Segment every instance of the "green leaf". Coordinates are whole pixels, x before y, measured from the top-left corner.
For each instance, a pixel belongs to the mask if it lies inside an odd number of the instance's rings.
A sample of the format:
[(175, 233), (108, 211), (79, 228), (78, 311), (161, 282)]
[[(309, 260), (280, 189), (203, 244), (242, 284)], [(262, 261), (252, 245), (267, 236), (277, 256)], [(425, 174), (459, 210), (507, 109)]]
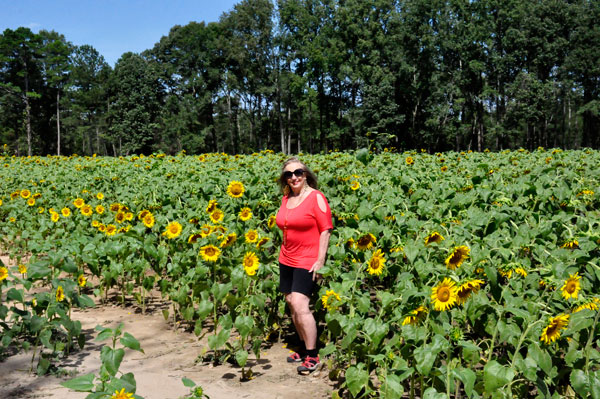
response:
[(413, 353), (416, 361), (417, 362), (416, 367), (419, 372), (424, 375), (428, 376), (437, 356), (438, 352), (432, 351), (430, 345), (425, 345), (415, 349)]
[(447, 399), (445, 394), (443, 393), (438, 392), (435, 388), (431, 387), (426, 389), (423, 395), (423, 399)]
[(80, 376), (64, 382), (62, 382), (59, 384), (71, 390), (79, 392), (92, 392), (94, 385), (93, 381), (95, 377), (94, 373), (90, 373), (82, 376)]
[(484, 368), (484, 387), (486, 392), (492, 392), (499, 388), (500, 388), (512, 381), (515, 375), (514, 371), (510, 368), (502, 365), (494, 360), (489, 361)]
[(552, 360), (550, 356), (546, 351), (541, 349), (539, 345), (535, 341), (529, 345), (528, 350), (528, 357), (531, 357), (544, 372), (549, 375), (552, 369)]
[(370, 339), (376, 348), (380, 343), (387, 333), (389, 328), (387, 324), (380, 321), (377, 321), (371, 318), (365, 320), (363, 327), (366, 335)]
[(125, 353), (123, 348), (113, 349), (105, 345), (101, 350), (101, 358), (102, 364), (110, 375), (114, 377), (118, 371), (121, 363), (123, 359)]
[(386, 378), (379, 390), (380, 396), (383, 399), (392, 399), (401, 398), (403, 394), (403, 387), (399, 377), (393, 374), (387, 374)]
[(209, 336), (208, 338), (208, 342), (209, 346), (212, 350), (217, 350), (219, 349), (226, 343), (230, 336), (230, 330), (228, 329), (223, 328), (218, 334)]
[(96, 338), (95, 337), (95, 341), (102, 341), (111, 338), (113, 334), (113, 330), (110, 328), (105, 328), (99, 325), (95, 327), (96, 331), (100, 331)]
[(22, 290), (18, 290), (14, 288), (10, 288), (12, 289), (9, 289), (6, 295), (8, 300), (11, 300), (19, 302), (24, 302), (24, 299)]
[(125, 332), (123, 336), (120, 340), (120, 343), (124, 346), (130, 349), (138, 351), (144, 353), (144, 352), (141, 348), (139, 341), (135, 338), (129, 333)]
[(246, 338), (254, 326), (254, 320), (252, 317), (248, 316), (238, 316), (235, 321), (234, 325), (235, 327), (243, 338)]
[(367, 371), (364, 368), (364, 364), (360, 363), (355, 366), (350, 366), (346, 371), (345, 375), (348, 388), (352, 395), (355, 396), (367, 385), (369, 376)]
[(235, 357), (236, 361), (240, 367), (245, 367), (249, 353), (245, 350), (240, 350), (236, 352)]
[(460, 380), (463, 383), (465, 392), (469, 398), (473, 390), (476, 379), (476, 374), (472, 370), (465, 368), (458, 368), (452, 370), (452, 371), (456, 378)]
[(196, 383), (190, 379), (183, 377), (182, 380), (183, 385), (189, 388), (192, 388), (196, 386)]
[(584, 371), (579, 369), (577, 369), (572, 371), (570, 377), (571, 385), (577, 394), (578, 393), (581, 397), (586, 398), (590, 392), (590, 383), (588, 375), (586, 375)]

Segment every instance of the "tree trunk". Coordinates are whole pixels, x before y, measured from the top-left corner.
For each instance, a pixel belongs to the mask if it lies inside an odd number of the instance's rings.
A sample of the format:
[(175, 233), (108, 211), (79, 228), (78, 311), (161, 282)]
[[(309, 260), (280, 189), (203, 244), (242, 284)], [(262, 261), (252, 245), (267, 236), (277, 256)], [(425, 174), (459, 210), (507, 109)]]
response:
[(57, 130), (57, 155), (60, 156), (61, 154), (61, 150), (60, 152), (61, 146), (61, 140), (60, 119), (60, 110), (59, 106), (60, 98), (60, 92), (61, 91), (57, 90), (56, 109)]

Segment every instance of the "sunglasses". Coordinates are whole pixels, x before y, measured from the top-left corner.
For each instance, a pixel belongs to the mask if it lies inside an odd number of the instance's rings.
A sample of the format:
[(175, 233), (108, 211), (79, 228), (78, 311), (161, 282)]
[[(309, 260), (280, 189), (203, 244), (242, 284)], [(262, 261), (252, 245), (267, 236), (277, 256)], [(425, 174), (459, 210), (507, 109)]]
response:
[(287, 171), (283, 172), (283, 178), (286, 179), (290, 179), (294, 174), (296, 177), (300, 177), (304, 175), (305, 171), (302, 169), (297, 169), (292, 172), (293, 171)]

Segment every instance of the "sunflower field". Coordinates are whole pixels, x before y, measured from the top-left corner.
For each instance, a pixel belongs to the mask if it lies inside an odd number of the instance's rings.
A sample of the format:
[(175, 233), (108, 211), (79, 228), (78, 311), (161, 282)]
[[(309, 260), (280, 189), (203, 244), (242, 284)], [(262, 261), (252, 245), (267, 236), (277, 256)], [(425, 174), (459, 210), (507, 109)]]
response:
[[(319, 325), (320, 352), (337, 387), (331, 397), (433, 398), (576, 397), (600, 398), (600, 333), (597, 327), (600, 314), (600, 179), (599, 175), (600, 153), (592, 150), (567, 151), (538, 149), (533, 151), (423, 153), (419, 152), (369, 154), (365, 151), (300, 156), (316, 174), (334, 215), (334, 228), (314, 309)], [(289, 320), (278, 286), (277, 254), (282, 237), (273, 220), (282, 200), (276, 184), (286, 155), (267, 152), (234, 156), (224, 154), (131, 156), (118, 158), (90, 157), (0, 157), (0, 212), (1, 246), (17, 266), (0, 265), (0, 352), (14, 346), (33, 351), (38, 371), (44, 373), (56, 357), (66, 355), (74, 344), (85, 345), (79, 322), (70, 319), (70, 308), (91, 306), (110, 292), (118, 292), (120, 298), (134, 298), (143, 309), (150, 295), (159, 295), (171, 304), (167, 317), (188, 325), (199, 336), (207, 336), (207, 349), (216, 356), (234, 358), (243, 371), (250, 353), (257, 357), (265, 341), (275, 339)]]

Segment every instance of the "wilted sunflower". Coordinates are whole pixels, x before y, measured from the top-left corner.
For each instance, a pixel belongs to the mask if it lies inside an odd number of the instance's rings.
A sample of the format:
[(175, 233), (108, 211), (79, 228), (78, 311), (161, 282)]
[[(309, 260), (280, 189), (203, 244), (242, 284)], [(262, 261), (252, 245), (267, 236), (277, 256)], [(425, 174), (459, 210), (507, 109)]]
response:
[(201, 247), (200, 252), (199, 252), (203, 259), (206, 261), (216, 262), (218, 259), (221, 253), (220, 249), (215, 246), (211, 244)]
[(256, 242), (258, 238), (258, 234), (256, 230), (249, 230), (245, 235), (245, 242), (248, 243), (254, 243)]
[(594, 300), (585, 303), (575, 308), (572, 312), (572, 313), (576, 313), (585, 309), (593, 311), (598, 310), (599, 308), (598, 304), (599, 302), (597, 298), (594, 298)]
[(268, 225), (269, 229), (271, 229), (275, 226), (276, 222), (276, 216), (273, 215), (269, 216), (269, 217), (267, 225)]
[(221, 248), (225, 248), (231, 246), (237, 239), (237, 235), (236, 233), (233, 233), (229, 234), (221, 241), (220, 246)]
[(182, 228), (181, 224), (176, 221), (173, 221), (167, 225), (165, 232), (163, 232), (163, 236), (164, 234), (168, 239), (172, 239), (177, 237), (181, 234), (182, 230)]
[(152, 228), (155, 222), (155, 221), (154, 217), (152, 213), (148, 212), (144, 217), (142, 221), (144, 225), (148, 228)]
[(259, 239), (256, 246), (258, 248), (260, 248), (267, 243), (270, 239), (267, 237), (263, 237)]
[(581, 286), (579, 281), (582, 277), (578, 275), (578, 271), (574, 274), (571, 274), (564, 284), (561, 289), (562, 297), (568, 300), (572, 298), (577, 299)]
[(214, 210), (217, 209), (218, 204), (216, 200), (210, 200), (206, 208), (206, 213), (210, 214), (213, 213)]
[(357, 181), (352, 181), (350, 185), (350, 188), (354, 191), (358, 190), (360, 187), (360, 183)]
[(555, 341), (560, 337), (560, 331), (568, 326), (569, 319), (569, 315), (564, 314), (560, 314), (560, 315), (550, 318), (548, 325), (544, 328), (539, 340), (547, 344), (550, 344)]
[(103, 214), (105, 210), (104, 206), (100, 205), (97, 205), (95, 208), (96, 213), (101, 214)]
[(56, 297), (56, 301), (61, 302), (65, 299), (63, 287), (59, 285), (57, 288), (55, 296)]
[(80, 208), (85, 204), (85, 201), (81, 198), (77, 198), (73, 201), (73, 205), (77, 208), (79, 209)]
[(444, 278), (444, 280), (436, 286), (432, 288), (431, 300), (433, 301), (434, 309), (440, 311), (445, 311), (451, 308), (456, 303), (458, 299), (457, 294), (457, 289), (454, 282), (449, 278)]
[(457, 290), (457, 305), (461, 305), (465, 303), (472, 293), (477, 293), (484, 282), (483, 280), (475, 279), (466, 282), (459, 286)]
[(571, 240), (562, 245), (562, 248), (571, 249), (571, 250), (580, 248), (579, 247), (579, 244), (577, 240)]
[(246, 221), (252, 218), (252, 211), (250, 208), (246, 207), (245, 207), (241, 209), (239, 213), (239, 217), (242, 221)]
[(215, 208), (210, 214), (209, 216), (212, 222), (214, 223), (218, 223), (222, 221), (224, 217), (224, 215), (223, 211), (217, 208)]
[(234, 198), (240, 198), (243, 194), (245, 191), (244, 184), (243, 186), (242, 182), (236, 181), (231, 181), (228, 186), (226, 191), (228, 195)]
[(259, 262), (258, 258), (254, 252), (247, 252), (244, 257), (242, 264), (246, 273), (250, 276), (251, 276), (255, 275), (259, 267)]
[(356, 242), (356, 245), (359, 249), (364, 250), (372, 248), (374, 243), (376, 242), (376, 239), (374, 235), (370, 233), (367, 233), (359, 238)]
[(527, 277), (528, 273), (527, 272), (524, 268), (520, 267), (516, 267), (514, 270), (515, 274), (517, 274), (523, 277)]
[(411, 311), (408, 316), (405, 317), (402, 323), (402, 325), (416, 324), (424, 318), (428, 312), (427, 308), (424, 307), (424, 306), (420, 306), (416, 309)]
[(323, 307), (327, 310), (331, 310), (336, 309), (339, 305), (339, 303), (341, 300), (340, 296), (333, 290), (327, 290), (325, 295), (323, 295), (321, 299)]
[(468, 258), (470, 251), (469, 247), (463, 246), (458, 246), (460, 247), (455, 247), (449, 257), (444, 261), (448, 269), (454, 270), (459, 267), (460, 267), (463, 262)]
[(84, 287), (86, 284), (87, 279), (86, 278), (83, 274), (78, 277), (78, 284), (80, 287)]
[(85, 205), (80, 208), (80, 212), (83, 213), (81, 214), (87, 217), (91, 216), (93, 214), (92, 207), (89, 205)]
[(1, 281), (5, 280), (8, 276), (8, 270), (7, 268), (2, 266), (1, 268), (0, 266), (0, 281)]
[[(105, 226), (105, 234), (109, 236), (112, 236), (116, 234), (117, 232), (117, 228), (115, 225), (111, 224)], [(100, 228), (99, 229), (103, 226), (102, 225), (98, 227)]]
[(198, 239), (202, 237), (203, 236), (199, 233), (194, 233), (190, 235), (188, 239), (188, 243), (192, 244), (196, 243)]
[(425, 245), (428, 245), (432, 243), (438, 243), (446, 239), (441, 235), (441, 234), (436, 231), (434, 231), (434, 232), (428, 235), (425, 239)]
[(36, 202), (34, 198), (29, 198), (27, 201), (27, 205), (31, 207), (35, 205)]
[(378, 275), (382, 274), (385, 264), (386, 259), (385, 259), (381, 249), (378, 249), (372, 256), (368, 263), (367, 272), (371, 275)]

